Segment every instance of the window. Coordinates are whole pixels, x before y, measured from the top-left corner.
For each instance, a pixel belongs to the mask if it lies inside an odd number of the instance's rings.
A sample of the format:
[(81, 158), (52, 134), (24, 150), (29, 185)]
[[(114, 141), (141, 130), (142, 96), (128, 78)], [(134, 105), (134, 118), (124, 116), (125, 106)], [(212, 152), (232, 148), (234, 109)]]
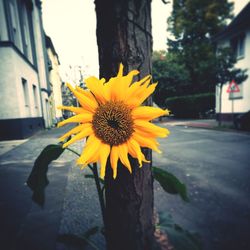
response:
[(244, 58), (245, 52), (245, 34), (242, 34), (238, 36), (233, 39), (232, 38), (231, 45), (232, 43), (232, 48), (237, 59), (238, 59)]
[(29, 32), (27, 24), (27, 20), (26, 15), (25, 8), (23, 8), (23, 29), (24, 45), (26, 51), (28, 52), (29, 50)]
[(16, 14), (14, 5), (11, 1), (9, 4), (10, 4), (10, 10), (11, 18), (12, 28), (15, 33), (17, 31), (17, 29)]
[(10, 31), (12, 39), (12, 40), (16, 46), (20, 49), (21, 49), (21, 44), (20, 29), (18, 20), (19, 20), (17, 11), (16, 7), (16, 3), (13, 1), (9, 1), (9, 5), (10, 19)]
[(244, 49), (245, 43), (245, 39), (244, 37), (240, 37), (238, 40), (237, 53), (237, 58), (242, 57), (244, 57), (244, 51), (245, 53)]
[[(35, 45), (34, 36), (33, 23), (32, 18), (33, 18), (32, 14), (32, 10), (33, 3), (29, 0), (5, 0), (7, 28), (6, 35), (8, 30), (9, 38), (7, 37), (19, 50), (29, 61), (31, 63), (35, 66), (37, 66), (36, 63)], [(0, 28), (1, 30), (3, 25), (1, 22), (2, 17), (1, 16), (1, 8), (0, 10)]]
[(30, 115), (30, 106), (29, 93), (28, 84), (26, 79), (22, 78), (22, 86), (23, 90), (24, 104), (25, 113), (26, 115)]
[(20, 22), (22, 26), (21, 30), (22, 30), (23, 47), (25, 56), (32, 62), (33, 60), (32, 55), (31, 44), (31, 40), (29, 27), (28, 12), (29, 11), (25, 3), (22, 3), (20, 7)]
[(0, 1), (0, 41), (3, 40), (4, 40), (4, 34), (6, 33), (7, 29), (5, 21), (5, 16), (3, 3), (4, 2)]
[(38, 115), (38, 100), (37, 93), (37, 89), (36, 85), (33, 85), (33, 92), (34, 104), (35, 114)]

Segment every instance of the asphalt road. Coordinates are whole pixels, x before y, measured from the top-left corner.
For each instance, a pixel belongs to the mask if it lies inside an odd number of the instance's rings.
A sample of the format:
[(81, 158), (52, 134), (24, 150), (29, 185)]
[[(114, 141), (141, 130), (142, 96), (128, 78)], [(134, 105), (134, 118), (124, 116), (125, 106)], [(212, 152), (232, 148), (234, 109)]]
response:
[(176, 175), (180, 180), (186, 184), (190, 200), (189, 204), (184, 202), (177, 196), (166, 194), (156, 182), (155, 187), (155, 206), (159, 212), (170, 213), (173, 217), (175, 222), (186, 229), (199, 233), (202, 239), (204, 250), (250, 250), (250, 201), (249, 197), (250, 185), (250, 134), (235, 132), (228, 132), (179, 126), (168, 126), (171, 132), (169, 138), (160, 140), (163, 155), (154, 154), (154, 165), (161, 167)]

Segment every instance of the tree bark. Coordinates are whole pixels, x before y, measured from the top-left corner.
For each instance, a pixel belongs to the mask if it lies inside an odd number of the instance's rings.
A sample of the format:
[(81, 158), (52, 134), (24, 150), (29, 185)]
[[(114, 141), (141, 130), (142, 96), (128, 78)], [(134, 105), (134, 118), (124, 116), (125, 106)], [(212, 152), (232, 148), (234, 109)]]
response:
[[(106, 80), (117, 74), (119, 65), (122, 61), (126, 73), (133, 69), (138, 69), (141, 75), (137, 78), (142, 78), (146, 75), (151, 74), (151, 61), (152, 47), (151, 24), (151, 0), (95, 0), (97, 20), (97, 39), (99, 54), (100, 76), (105, 78)], [(139, 169), (138, 161), (130, 157), (131, 166), (133, 171), (132, 176), (119, 161), (117, 178), (113, 180), (111, 168), (108, 161), (108, 165), (106, 169), (105, 184), (106, 188), (105, 192), (106, 200), (105, 229), (107, 242), (107, 249), (112, 250), (142, 250), (153, 249), (154, 240), (153, 209), (153, 181), (151, 169), (151, 164), (145, 164)], [(151, 161), (152, 159), (151, 150), (143, 149), (146, 158)], [(151, 105), (151, 100), (147, 100), (147, 105)]]

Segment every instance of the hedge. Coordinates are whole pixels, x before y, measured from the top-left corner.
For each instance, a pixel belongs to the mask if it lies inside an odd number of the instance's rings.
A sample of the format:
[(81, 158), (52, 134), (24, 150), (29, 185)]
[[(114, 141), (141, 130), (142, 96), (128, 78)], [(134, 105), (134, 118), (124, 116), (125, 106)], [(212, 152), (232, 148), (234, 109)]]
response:
[(191, 95), (183, 96), (179, 96), (175, 97), (167, 98), (165, 102), (166, 106), (171, 112), (171, 113), (175, 115), (175, 117), (182, 118), (198, 118), (202, 115), (206, 113), (208, 111), (215, 108), (215, 94), (213, 93), (204, 93), (200, 94)]

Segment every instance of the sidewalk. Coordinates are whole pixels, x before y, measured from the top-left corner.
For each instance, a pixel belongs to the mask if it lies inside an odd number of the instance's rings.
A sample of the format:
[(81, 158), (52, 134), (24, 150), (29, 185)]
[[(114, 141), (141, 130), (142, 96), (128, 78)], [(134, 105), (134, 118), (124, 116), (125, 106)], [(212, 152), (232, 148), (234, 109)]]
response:
[(5, 153), (11, 150), (12, 149), (13, 149), (19, 145), (21, 145), (21, 144), (26, 142), (29, 139), (26, 139), (22, 140), (12, 140), (4, 141), (0, 141), (0, 156)]
[[(87, 179), (83, 176), (88, 173), (88, 169), (82, 171), (74, 165), (76, 157), (73, 153), (66, 151), (56, 160), (49, 165), (48, 178), (50, 183), (46, 188), (46, 199), (44, 209), (41, 208), (31, 200), (32, 192), (25, 184), (33, 166), (35, 160), (45, 146), (49, 144), (57, 143), (59, 138), (64, 132), (69, 130), (69, 127), (57, 129), (52, 129), (48, 131), (42, 131), (25, 141), (6, 142), (1, 142), (0, 159), (0, 219), (1, 223), (0, 232), (0, 249), (9, 250), (74, 250), (78, 248), (67, 247), (63, 244), (58, 242), (57, 238), (59, 234), (69, 234), (83, 235), (85, 231), (95, 226), (102, 226), (100, 210), (94, 184), (92, 179)], [(98, 235), (92, 238), (98, 246), (103, 246), (103, 241), (102, 236)], [(70, 147), (78, 152), (81, 152), (83, 142), (79, 142)]]
[(162, 123), (168, 126), (183, 126), (187, 128), (188, 127), (204, 129), (212, 129), (220, 131), (240, 133), (247, 134), (249, 134), (249, 131), (245, 130), (238, 129), (233, 126), (234, 125), (222, 126), (220, 127), (218, 123), (219, 122), (214, 119), (182, 119), (166, 118)]
[(180, 119), (167, 119), (167, 120), (163, 122), (171, 126), (183, 126), (199, 128), (206, 128), (213, 129), (217, 127), (218, 127), (218, 122), (214, 119)]

